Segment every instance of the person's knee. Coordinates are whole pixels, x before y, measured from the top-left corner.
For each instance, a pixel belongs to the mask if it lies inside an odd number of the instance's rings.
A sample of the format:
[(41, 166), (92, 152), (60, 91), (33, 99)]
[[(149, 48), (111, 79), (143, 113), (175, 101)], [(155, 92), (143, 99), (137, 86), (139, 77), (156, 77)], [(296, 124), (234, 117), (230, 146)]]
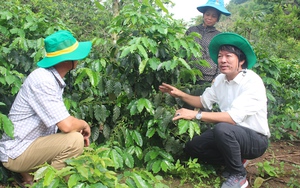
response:
[(224, 137), (225, 136), (226, 136), (230, 134), (230, 130), (231, 130), (229, 126), (234, 126), (227, 123), (219, 123), (217, 124), (216, 124), (213, 130), (214, 131), (214, 135), (215, 139), (220, 140), (221, 138), (221, 141)]
[(215, 125), (214, 128), (214, 135), (218, 134), (222, 133), (220, 134), (224, 133), (225, 129), (226, 131), (226, 124), (222, 123), (219, 123)]
[(68, 145), (74, 152), (74, 156), (75, 156), (79, 155), (83, 153), (84, 144), (84, 140), (82, 134), (78, 132), (74, 132), (66, 134), (67, 138), (66, 137), (66, 141)]

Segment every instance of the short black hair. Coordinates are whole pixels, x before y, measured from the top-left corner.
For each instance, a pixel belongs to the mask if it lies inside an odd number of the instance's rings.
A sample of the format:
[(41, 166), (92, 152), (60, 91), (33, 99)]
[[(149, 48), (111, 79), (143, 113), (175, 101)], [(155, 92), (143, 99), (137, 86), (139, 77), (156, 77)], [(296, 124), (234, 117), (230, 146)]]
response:
[(242, 66), (243, 69), (246, 69), (248, 67), (248, 63), (246, 57), (246, 55), (237, 47), (230, 45), (224, 45), (220, 46), (219, 50), (221, 51), (225, 51), (235, 54), (238, 58), (239, 62), (243, 61), (244, 59), (245, 63)]

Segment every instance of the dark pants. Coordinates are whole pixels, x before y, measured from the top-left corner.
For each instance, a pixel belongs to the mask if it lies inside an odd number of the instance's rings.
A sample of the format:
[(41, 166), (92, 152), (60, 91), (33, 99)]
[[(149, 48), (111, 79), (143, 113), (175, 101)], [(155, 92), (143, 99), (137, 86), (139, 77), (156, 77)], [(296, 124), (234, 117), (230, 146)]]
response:
[(211, 164), (216, 164), (225, 165), (226, 171), (232, 174), (236, 174), (240, 173), (244, 175), (247, 173), (242, 163), (242, 159), (254, 159), (263, 155), (266, 150), (268, 146), (268, 140), (267, 136), (262, 135), (250, 129), (241, 126), (237, 126), (226, 123), (219, 123), (214, 126), (214, 128), (206, 131), (200, 135), (196, 136), (190, 141), (186, 143), (185, 151), (189, 156), (193, 158), (197, 158), (201, 161), (210, 163)]

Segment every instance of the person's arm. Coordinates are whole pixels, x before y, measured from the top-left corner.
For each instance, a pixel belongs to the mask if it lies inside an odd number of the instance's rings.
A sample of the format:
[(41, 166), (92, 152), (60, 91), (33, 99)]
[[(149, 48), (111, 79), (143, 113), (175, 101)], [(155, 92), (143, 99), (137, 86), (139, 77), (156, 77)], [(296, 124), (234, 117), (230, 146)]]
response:
[(76, 131), (81, 133), (83, 135), (85, 143), (85, 146), (88, 146), (89, 144), (89, 138), (91, 134), (91, 130), (90, 127), (86, 121), (79, 119), (76, 118), (72, 116), (70, 116), (65, 119), (57, 123), (58, 128), (63, 132), (66, 133), (72, 132)]
[(161, 83), (163, 84), (159, 86), (159, 90), (164, 93), (168, 93), (172, 96), (176, 98), (179, 98), (190, 105), (191, 105), (197, 108), (203, 108), (203, 107), (201, 103), (200, 98), (199, 96), (193, 96), (186, 93), (168, 84), (164, 83)]
[[(212, 123), (216, 123), (223, 122), (229, 123), (234, 125), (236, 124), (231, 117), (227, 112), (201, 112), (202, 116), (200, 120), (201, 121)], [(173, 119), (175, 122), (175, 120), (184, 119), (190, 120), (195, 119), (198, 112), (198, 111), (182, 108), (177, 110)]]
[(231, 124), (235, 125), (236, 124), (233, 120), (229, 114), (230, 113), (224, 112), (202, 112), (202, 116), (201, 121), (212, 123), (218, 123), (222, 122)]

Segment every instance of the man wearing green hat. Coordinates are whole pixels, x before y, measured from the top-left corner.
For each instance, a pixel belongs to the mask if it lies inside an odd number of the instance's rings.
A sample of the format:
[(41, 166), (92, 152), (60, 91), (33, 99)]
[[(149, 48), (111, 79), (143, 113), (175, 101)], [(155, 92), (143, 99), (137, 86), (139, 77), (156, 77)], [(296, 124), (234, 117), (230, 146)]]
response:
[[(91, 42), (78, 42), (69, 31), (61, 30), (45, 38), (45, 44), (46, 56), (36, 65), (40, 66), (30, 74), (24, 82), (13, 104), (8, 116), (14, 126), (14, 138), (11, 138), (4, 134), (0, 141), (0, 159), (4, 167), (14, 172), (21, 173), (24, 183), (32, 183), (33, 179), (30, 173), (34, 171), (36, 166), (43, 164), (47, 162), (57, 169), (62, 169), (65, 165), (65, 160), (69, 158), (79, 156), (83, 151), (83, 147), (89, 145), (89, 139), (91, 132), (90, 127), (86, 121), (74, 117), (70, 115), (65, 106), (63, 100), (63, 91), (66, 85), (63, 79), (66, 74), (77, 66), (78, 60), (84, 59), (89, 53), (91, 49)], [(57, 133), (59, 128), (60, 133)]]
[[(217, 76), (212, 86), (206, 89), (200, 97), (187, 94), (168, 84), (164, 83), (159, 87), (160, 90), (180, 99), (189, 104), (201, 110), (197, 111), (182, 108), (176, 111), (175, 116), (173, 120), (185, 119), (190, 120), (194, 119), (215, 124), (212, 128), (204, 132), (200, 135), (196, 135), (193, 139), (186, 143), (185, 151), (190, 157), (199, 159), (199, 161), (215, 164), (225, 165), (225, 170), (222, 175), (227, 179), (222, 185), (222, 188), (244, 188), (248, 186), (248, 182), (246, 178), (246, 170), (242, 162), (245, 159), (254, 159), (261, 156), (267, 150), (270, 133), (267, 117), (267, 103), (266, 90), (262, 80), (256, 73), (250, 70), (256, 62), (256, 56), (251, 46), (246, 39), (241, 36), (234, 33), (222, 33), (215, 36), (212, 40), (209, 46), (209, 52), (212, 59), (219, 67), (221, 74)], [(203, 109), (211, 109), (215, 103), (219, 106), (221, 112), (208, 112), (200, 111)]]

